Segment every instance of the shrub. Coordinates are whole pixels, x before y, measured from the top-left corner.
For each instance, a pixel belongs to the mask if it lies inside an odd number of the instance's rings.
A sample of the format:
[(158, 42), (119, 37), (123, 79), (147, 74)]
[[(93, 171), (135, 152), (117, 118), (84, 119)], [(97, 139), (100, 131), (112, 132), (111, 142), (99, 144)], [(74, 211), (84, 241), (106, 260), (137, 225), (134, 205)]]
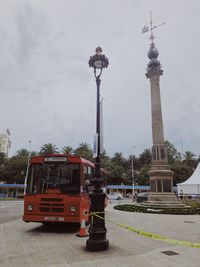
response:
[(137, 205), (131, 204), (125, 204), (123, 205), (118, 205), (114, 206), (115, 209), (130, 212), (135, 212), (150, 213), (163, 214), (167, 214), (186, 215), (192, 215), (196, 214), (200, 215), (200, 206), (198, 205), (181, 207), (179, 208), (157, 208), (145, 207)]

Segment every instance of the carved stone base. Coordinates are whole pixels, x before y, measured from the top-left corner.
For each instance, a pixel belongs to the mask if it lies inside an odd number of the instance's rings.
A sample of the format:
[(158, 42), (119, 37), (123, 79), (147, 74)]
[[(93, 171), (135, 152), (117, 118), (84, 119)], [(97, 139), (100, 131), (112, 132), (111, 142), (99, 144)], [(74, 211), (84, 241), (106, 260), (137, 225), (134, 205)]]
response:
[[(152, 196), (153, 200), (155, 200), (161, 198), (161, 197), (167, 199), (173, 199), (174, 194), (173, 191), (173, 173), (172, 171), (168, 169), (164, 169), (162, 165), (156, 167), (158, 168), (156, 170), (154, 165), (153, 165), (151, 170), (148, 172), (150, 180), (150, 194), (154, 194)], [(162, 196), (163, 193), (163, 197)]]

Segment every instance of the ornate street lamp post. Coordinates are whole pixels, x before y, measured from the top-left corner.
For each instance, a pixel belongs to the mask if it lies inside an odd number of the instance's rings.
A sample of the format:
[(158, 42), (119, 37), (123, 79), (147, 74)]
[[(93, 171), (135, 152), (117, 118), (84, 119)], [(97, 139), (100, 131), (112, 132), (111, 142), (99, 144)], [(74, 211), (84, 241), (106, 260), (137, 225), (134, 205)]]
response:
[(96, 251), (107, 250), (109, 246), (109, 242), (106, 238), (107, 231), (105, 226), (104, 215), (104, 207), (105, 199), (106, 195), (101, 188), (102, 182), (103, 184), (103, 179), (101, 175), (101, 170), (100, 147), (101, 147), (100, 140), (100, 84), (101, 82), (100, 77), (102, 73), (103, 68), (107, 68), (109, 63), (107, 58), (101, 53), (103, 52), (101, 47), (96, 47), (96, 54), (90, 57), (89, 62), (89, 67), (94, 68), (94, 75), (96, 80), (97, 90), (97, 99), (96, 122), (96, 128), (97, 140), (96, 149), (97, 151), (95, 161), (95, 170), (94, 177), (92, 181), (94, 186), (94, 190), (90, 193), (91, 207), (90, 211), (92, 215), (94, 213), (98, 214), (95, 216), (91, 215), (89, 233), (89, 238), (86, 243), (87, 249), (91, 251)]

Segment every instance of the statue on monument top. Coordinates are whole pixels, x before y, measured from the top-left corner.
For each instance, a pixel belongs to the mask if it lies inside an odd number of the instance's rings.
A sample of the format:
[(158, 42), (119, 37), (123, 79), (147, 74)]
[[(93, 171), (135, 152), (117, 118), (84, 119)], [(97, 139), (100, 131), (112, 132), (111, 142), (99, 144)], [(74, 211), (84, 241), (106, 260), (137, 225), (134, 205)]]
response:
[(150, 29), (148, 26), (144, 26), (142, 30), (142, 33), (150, 32), (151, 33), (149, 39), (151, 40), (150, 47), (150, 48), (147, 55), (150, 60), (150, 61), (147, 66), (147, 70), (146, 77), (149, 78), (150, 78), (150, 75), (156, 73), (154, 72), (158, 72), (160, 76), (161, 75), (163, 74), (163, 70), (161, 70), (161, 65), (159, 60), (157, 59), (159, 55), (159, 51), (158, 50), (155, 46), (155, 45), (154, 41), (155, 37), (153, 33), (153, 30), (158, 27), (166, 23), (164, 23), (164, 22), (158, 25), (154, 26), (153, 27), (152, 16), (152, 12), (150, 12)]
[(150, 37), (148, 38), (152, 41), (151, 42), (150, 46), (153, 46), (154, 45), (154, 41), (155, 37), (153, 34), (153, 30), (158, 27), (160, 27), (160, 26), (165, 24), (164, 22), (158, 25), (154, 26), (153, 27), (152, 17), (152, 13), (150, 10), (150, 30), (148, 26), (144, 26), (142, 29), (142, 33), (145, 33), (150, 31), (151, 33)]

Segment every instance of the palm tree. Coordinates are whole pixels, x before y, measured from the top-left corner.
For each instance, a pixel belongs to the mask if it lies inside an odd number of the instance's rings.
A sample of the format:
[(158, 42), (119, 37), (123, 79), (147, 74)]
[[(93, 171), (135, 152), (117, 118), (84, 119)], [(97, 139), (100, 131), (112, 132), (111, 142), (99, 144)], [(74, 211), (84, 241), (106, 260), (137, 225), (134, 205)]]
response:
[(114, 154), (112, 158), (112, 161), (120, 165), (124, 165), (125, 161), (125, 158), (123, 157), (123, 153), (119, 152), (118, 152), (114, 153)]
[(31, 151), (31, 157), (34, 157), (38, 155), (38, 152), (34, 151)]
[(65, 154), (69, 155), (67, 154), (73, 154), (73, 148), (70, 146), (64, 146), (62, 149), (62, 153)]
[(29, 151), (27, 149), (23, 149), (23, 148), (19, 150), (18, 150), (15, 155), (15, 156), (19, 158), (22, 157), (20, 158), (24, 157), (25, 158), (29, 156)]
[(58, 152), (58, 149), (55, 144), (54, 146), (52, 143), (49, 143), (45, 144), (41, 147), (40, 152), (41, 155), (55, 154), (60, 152)]
[(127, 161), (127, 168), (130, 168), (132, 164), (132, 159), (133, 161), (134, 169), (137, 170), (139, 169), (139, 164), (137, 156), (133, 154), (132, 154), (128, 156)]
[(86, 143), (80, 143), (78, 147), (78, 148), (75, 149), (74, 154), (78, 156), (82, 157), (91, 161), (92, 159), (93, 161), (93, 153), (90, 145)]
[(5, 153), (1, 152), (0, 153), (0, 165), (1, 167), (4, 163), (6, 159), (6, 157)]
[(151, 150), (149, 149), (145, 149), (139, 156), (138, 160), (139, 160), (140, 167), (143, 167), (149, 165), (151, 162), (152, 157)]
[(121, 183), (126, 183), (127, 174), (126, 165), (126, 160), (121, 152), (115, 152), (113, 156), (111, 160), (111, 161), (113, 165), (113, 169), (111, 173), (112, 177), (114, 177)]
[(167, 151), (167, 154), (168, 162), (170, 165), (174, 163), (176, 162), (174, 161), (181, 160), (181, 153), (178, 152), (174, 145), (167, 140), (164, 143), (165, 147)]
[(195, 160), (196, 155), (192, 152), (190, 151), (185, 151), (185, 154), (182, 156), (184, 156), (184, 160)]
[(106, 151), (104, 149), (100, 156), (101, 157), (101, 161), (106, 161), (110, 160), (110, 157), (108, 156)]
[(197, 167), (196, 166), (196, 162), (197, 164), (196, 160), (196, 156), (193, 152), (189, 151), (185, 151), (185, 153), (183, 155), (183, 161), (189, 166), (193, 168)]
[(101, 167), (107, 169), (105, 170), (109, 171), (109, 168), (111, 165), (110, 157), (108, 156), (105, 150), (103, 150), (103, 152), (101, 154)]

